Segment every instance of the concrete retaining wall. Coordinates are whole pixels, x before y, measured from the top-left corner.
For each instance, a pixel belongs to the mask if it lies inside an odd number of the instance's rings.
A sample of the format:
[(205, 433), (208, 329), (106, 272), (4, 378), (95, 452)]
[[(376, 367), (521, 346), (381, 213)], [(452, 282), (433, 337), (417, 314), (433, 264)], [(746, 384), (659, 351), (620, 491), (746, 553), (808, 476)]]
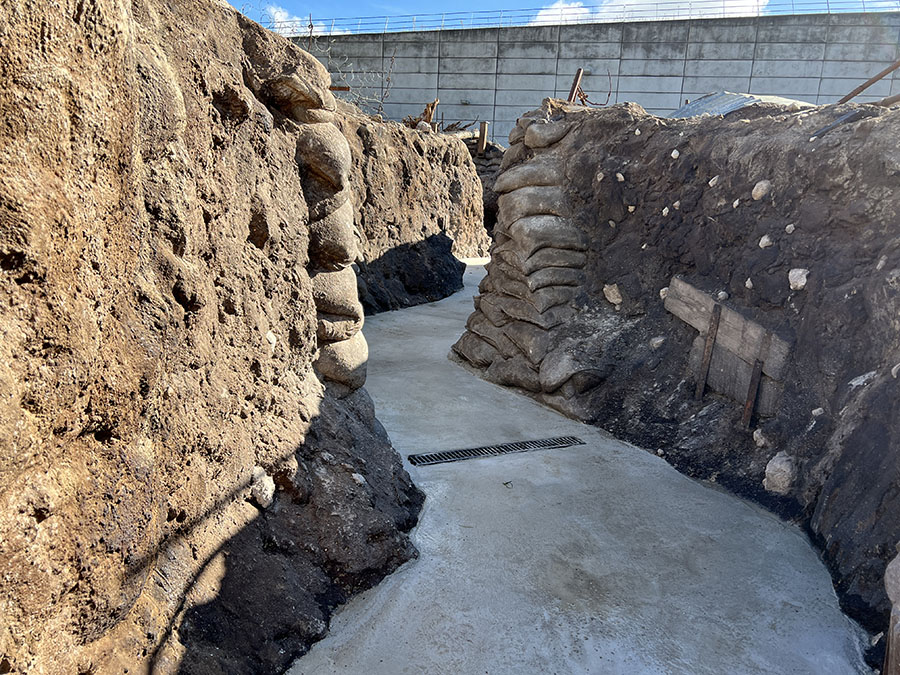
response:
[[(427, 102), (439, 97), (438, 115), (447, 122), (481, 120), (491, 121), (491, 137), (503, 143), (519, 114), (539, 106), (545, 96), (567, 97), (577, 67), (587, 71), (582, 86), (593, 101), (603, 103), (610, 91), (610, 102), (636, 101), (654, 114), (667, 115), (683, 103), (715, 90), (786, 96), (820, 104), (833, 102), (900, 57), (900, 13), (813, 15), (458, 30), (351, 35), (318, 38), (311, 46), (305, 37), (296, 40), (319, 57), (331, 70), (336, 85), (346, 84), (374, 105), (383, 99), (384, 116), (397, 120), (420, 113)], [(896, 71), (857, 99), (867, 102), (900, 92), (900, 71)]]

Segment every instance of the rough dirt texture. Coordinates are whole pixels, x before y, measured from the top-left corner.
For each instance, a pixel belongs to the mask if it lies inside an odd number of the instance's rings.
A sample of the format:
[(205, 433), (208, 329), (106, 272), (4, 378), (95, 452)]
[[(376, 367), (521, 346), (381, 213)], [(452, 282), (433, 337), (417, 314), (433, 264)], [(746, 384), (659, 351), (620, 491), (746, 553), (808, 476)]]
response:
[[(403, 213), (407, 193), (399, 191), (395, 202), (365, 205), (359, 163), (390, 175), (373, 157), (363, 160), (341, 132), (360, 123), (336, 109), (325, 68), (298, 48), (241, 17), (225, 3), (104, 0), (45, 3), (35, 0), (6, 4), (0, 18), (0, 301), (0, 617), (0, 672), (33, 673), (255, 673), (280, 672), (326, 630), (330, 611), (351, 593), (371, 585), (416, 553), (407, 538), (422, 502), (378, 421), (363, 385), (367, 352), (353, 268), (360, 251), (353, 227), (362, 211), (374, 232), (378, 208)], [(384, 144), (400, 163), (409, 149)], [(427, 153), (442, 144), (423, 140)]]
[(367, 313), (396, 309), (441, 299), (462, 288), (462, 275), (466, 267), (453, 256), (474, 257), (486, 255), (491, 241), (484, 230), (481, 189), (475, 169), (464, 143), (453, 135), (418, 132), (399, 124), (377, 122), (342, 103), (344, 113), (341, 127), (350, 144), (353, 156), (352, 183), (364, 187), (358, 203), (356, 220), (361, 240), (359, 270), (360, 298)]
[(494, 184), (499, 174), (505, 148), (497, 143), (487, 142), (483, 155), (477, 153), (478, 135), (473, 136), (467, 136), (464, 141), (474, 163), (477, 173), (482, 185), (482, 198), (484, 210), (484, 226), (488, 234), (492, 236), (499, 209), (498, 202), (499, 195), (494, 191)]
[[(900, 148), (900, 111), (861, 106), (862, 119), (838, 127), (811, 143), (811, 135), (854, 107), (824, 107), (804, 112), (759, 105), (727, 116), (680, 120), (659, 119), (630, 104), (596, 111), (549, 101), (519, 121), (494, 189), (502, 195), (489, 272), (456, 353), (495, 382), (520, 387), (569, 415), (592, 422), (663, 456), (689, 475), (717, 481), (806, 523), (823, 550), (845, 608), (871, 628), (884, 631), (889, 608), (882, 575), (900, 537), (900, 287)], [(711, 391), (697, 402), (687, 356), (698, 332), (665, 310), (660, 293), (676, 274), (793, 344), (774, 416), (755, 417), (749, 431), (739, 429), (742, 403)], [(791, 289), (790, 270), (809, 269), (804, 288)]]

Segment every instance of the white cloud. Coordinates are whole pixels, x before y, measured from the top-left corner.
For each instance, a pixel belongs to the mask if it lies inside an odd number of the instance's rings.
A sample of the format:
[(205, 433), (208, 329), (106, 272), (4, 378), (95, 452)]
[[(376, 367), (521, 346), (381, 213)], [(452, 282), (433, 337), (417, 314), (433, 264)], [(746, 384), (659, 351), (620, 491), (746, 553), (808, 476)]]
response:
[(593, 12), (580, 1), (568, 2), (564, 0), (557, 0), (556, 2), (540, 10), (530, 24), (537, 25), (572, 23), (585, 22), (593, 20)]
[[(309, 35), (309, 27), (310, 19), (294, 15), (281, 6), (270, 4), (265, 7), (265, 14), (268, 19), (268, 27), (275, 32), (285, 36)], [(314, 21), (312, 31), (313, 36), (345, 34), (348, 32), (340, 29), (331, 30), (326, 24)]]
[(702, 17), (741, 16), (761, 14), (770, 0), (606, 0), (598, 5), (586, 5), (579, 0), (556, 0), (556, 2), (541, 9), (529, 23), (531, 25), (547, 25), (629, 20), (675, 19), (679, 18)]

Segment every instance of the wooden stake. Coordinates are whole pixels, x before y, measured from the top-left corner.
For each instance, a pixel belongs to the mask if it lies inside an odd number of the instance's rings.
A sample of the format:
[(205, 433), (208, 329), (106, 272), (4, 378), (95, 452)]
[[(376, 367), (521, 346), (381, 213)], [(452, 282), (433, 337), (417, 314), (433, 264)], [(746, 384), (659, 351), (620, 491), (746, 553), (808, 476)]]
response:
[(892, 72), (900, 67), (900, 59), (890, 66), (860, 85), (848, 94), (839, 100), (838, 103), (842, 104), (847, 102)]
[(577, 95), (584, 72), (582, 68), (578, 68), (576, 72), (570, 92), (567, 101), (570, 103), (574, 103)]
[(891, 615), (888, 633), (886, 636), (886, 649), (884, 663), (882, 671), (883, 675), (900, 675), (900, 607), (894, 606)]
[(720, 304), (714, 304), (707, 332), (703, 356), (696, 385), (694, 398), (698, 400), (702, 399), (707, 379), (712, 356), (713, 349), (718, 331), (722, 308)]
[(487, 134), (488, 122), (483, 120), (480, 124), (478, 141), (477, 148), (477, 155), (479, 156), (483, 155), (486, 149), (487, 138)]
[(767, 331), (765, 336), (760, 346), (758, 356), (755, 361), (744, 407), (741, 422), (742, 428), (749, 429), (750, 424), (755, 406), (761, 380), (764, 360), (768, 355), (769, 347), (771, 339), (771, 333)]

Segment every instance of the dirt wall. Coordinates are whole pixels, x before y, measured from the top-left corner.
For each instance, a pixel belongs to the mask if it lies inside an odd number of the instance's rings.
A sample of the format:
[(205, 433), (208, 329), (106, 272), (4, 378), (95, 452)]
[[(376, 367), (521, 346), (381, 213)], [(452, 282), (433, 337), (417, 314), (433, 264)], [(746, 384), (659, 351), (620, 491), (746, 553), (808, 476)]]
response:
[[(806, 524), (823, 551), (845, 608), (876, 631), (883, 630), (889, 608), (882, 575), (900, 537), (900, 322), (900, 156), (896, 140), (900, 131), (900, 111), (868, 106), (835, 106), (801, 110), (759, 105), (722, 117), (659, 119), (630, 104), (595, 111), (547, 100), (542, 108), (522, 117), (513, 133), (494, 189), (502, 195), (489, 272), (456, 353), (494, 382), (519, 387), (571, 416), (593, 422), (662, 456), (687, 474), (721, 483)], [(714, 301), (784, 340), (791, 346), (786, 368), (777, 381), (763, 374), (765, 390), (774, 392), (774, 408), (758, 406), (749, 429), (740, 427), (743, 400), (708, 390), (701, 401), (693, 400), (697, 367), (688, 358), (700, 332), (667, 310), (664, 299), (676, 274)], [(811, 140), (815, 133), (855, 109), (859, 116)]]
[[(246, 20), (224, 2), (20, 1), (0, 11), (0, 289), (0, 477), (0, 672), (39, 673), (205, 672), (279, 672), (325, 633), (332, 608), (415, 555), (406, 533), (414, 524), (424, 496), (410, 483), (364, 389), (367, 348), (354, 264), (361, 268), (399, 245), (443, 236), (479, 215), (477, 179), (462, 143), (381, 125), (335, 103), (325, 68), (287, 41)], [(423, 195), (430, 166), (439, 184), (460, 184), (458, 196)], [(385, 223), (394, 223), (410, 236), (385, 234)], [(381, 199), (366, 192), (379, 185), (390, 194)], [(415, 167), (408, 185), (400, 168)]]

